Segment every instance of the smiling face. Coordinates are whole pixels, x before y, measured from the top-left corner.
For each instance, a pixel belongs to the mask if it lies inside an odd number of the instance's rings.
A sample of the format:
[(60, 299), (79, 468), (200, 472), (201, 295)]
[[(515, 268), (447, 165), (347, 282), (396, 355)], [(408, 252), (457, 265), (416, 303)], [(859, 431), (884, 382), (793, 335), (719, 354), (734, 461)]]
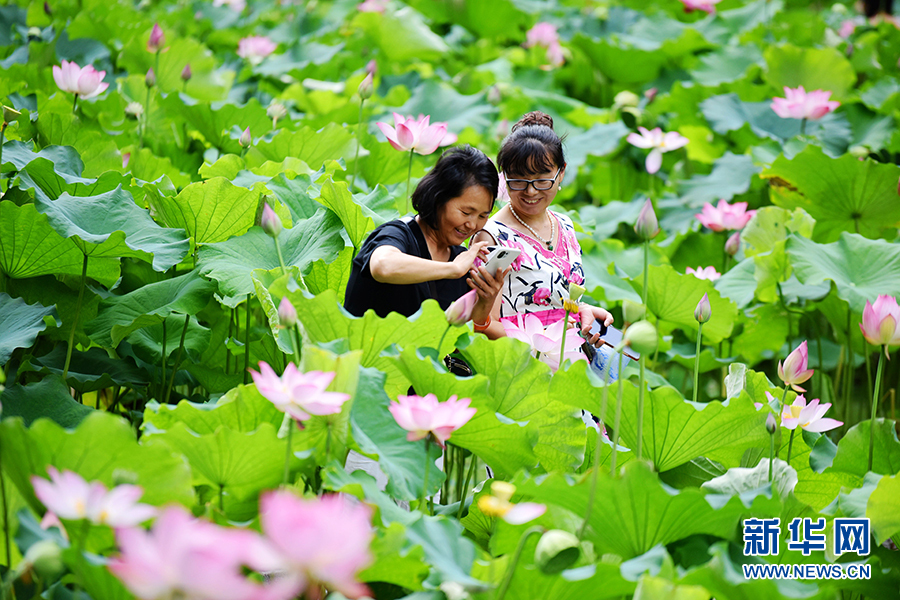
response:
[(506, 179), (525, 179), (529, 180), (540, 179), (556, 179), (552, 186), (546, 190), (538, 190), (530, 183), (525, 190), (514, 190), (507, 188), (510, 198), (510, 203), (517, 214), (535, 217), (542, 215), (547, 209), (557, 194), (565, 173), (565, 166), (561, 170), (556, 164), (546, 171), (526, 173), (505, 173)]
[(435, 233), (441, 241), (448, 246), (461, 244), (475, 233), (482, 229), (490, 215), (493, 204), (493, 199), (487, 189), (479, 185), (473, 185), (465, 188), (460, 196), (451, 199), (442, 206), (439, 212), (439, 228)]

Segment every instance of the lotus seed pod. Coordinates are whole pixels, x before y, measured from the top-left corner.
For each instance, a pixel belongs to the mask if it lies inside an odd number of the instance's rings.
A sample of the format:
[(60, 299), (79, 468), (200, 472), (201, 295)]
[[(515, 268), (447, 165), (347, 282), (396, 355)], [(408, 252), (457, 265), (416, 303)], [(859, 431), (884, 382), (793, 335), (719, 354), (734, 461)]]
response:
[(640, 99), (636, 94), (627, 90), (618, 93), (614, 98), (614, 104), (620, 107), (630, 106), (631, 107), (636, 107), (639, 105)]
[(510, 483), (503, 481), (495, 481), (491, 483), (491, 494), (495, 497), (503, 501), (508, 502), (512, 497), (516, 490), (516, 486)]
[(63, 570), (64, 566), (62, 561), (61, 550), (59, 546), (52, 540), (41, 540), (31, 545), (23, 558), (25, 563), (31, 566), (40, 577), (45, 580), (54, 580)]
[(658, 343), (657, 332), (655, 326), (648, 321), (644, 320), (634, 323), (626, 329), (623, 339), (625, 343), (636, 351), (644, 355), (652, 353), (656, 350)]
[(544, 533), (538, 542), (535, 551), (535, 563), (544, 574), (551, 575), (556, 574), (573, 566), (577, 561), (580, 555), (580, 547), (578, 538), (570, 532), (554, 529)]
[(576, 284), (570, 284), (569, 289), (569, 295), (570, 299), (576, 302), (580, 301), (581, 297), (583, 296), (586, 291), (586, 289), (580, 285)]
[(630, 301), (631, 300), (623, 300), (623, 315), (626, 323), (634, 323), (643, 319), (646, 313), (646, 307), (642, 304)]

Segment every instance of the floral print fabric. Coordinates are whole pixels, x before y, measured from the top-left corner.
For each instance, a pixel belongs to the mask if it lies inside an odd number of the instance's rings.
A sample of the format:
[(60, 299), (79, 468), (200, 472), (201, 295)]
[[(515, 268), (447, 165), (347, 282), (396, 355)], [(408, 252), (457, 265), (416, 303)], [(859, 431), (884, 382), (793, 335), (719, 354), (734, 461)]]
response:
[(513, 265), (501, 293), (501, 318), (511, 318), (518, 314), (537, 314), (545, 326), (564, 317), (563, 301), (569, 297), (569, 283), (581, 284), (584, 280), (581, 258), (581, 250), (576, 238), (572, 222), (568, 217), (548, 211), (551, 217), (556, 220), (559, 236), (553, 251), (547, 250), (546, 246), (532, 237), (494, 219), (489, 220), (484, 229), (491, 234), (499, 245), (523, 250)]

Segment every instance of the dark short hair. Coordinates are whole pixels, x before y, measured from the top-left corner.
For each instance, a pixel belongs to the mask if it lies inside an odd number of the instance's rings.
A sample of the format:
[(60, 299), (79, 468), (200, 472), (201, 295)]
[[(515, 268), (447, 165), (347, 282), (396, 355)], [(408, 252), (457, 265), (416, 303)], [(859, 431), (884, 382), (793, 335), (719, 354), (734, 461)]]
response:
[(475, 185), (485, 188), (494, 201), (498, 193), (499, 177), (496, 167), (484, 153), (467, 145), (447, 150), (437, 162), (432, 170), (421, 179), (412, 195), (412, 204), (421, 219), (432, 229), (438, 229), (440, 209), (451, 199), (461, 196), (468, 187)]
[(526, 175), (546, 172), (565, 165), (565, 161), (562, 140), (554, 131), (552, 118), (544, 113), (535, 111), (523, 116), (512, 128), (512, 132), (504, 139), (497, 157), (497, 161), (501, 171), (506, 174)]

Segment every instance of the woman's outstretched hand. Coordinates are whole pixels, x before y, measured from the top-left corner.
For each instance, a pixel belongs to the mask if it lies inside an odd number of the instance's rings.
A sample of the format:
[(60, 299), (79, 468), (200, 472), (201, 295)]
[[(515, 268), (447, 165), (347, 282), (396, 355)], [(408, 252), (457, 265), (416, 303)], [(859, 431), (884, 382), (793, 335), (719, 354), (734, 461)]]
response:
[(476, 258), (486, 259), (489, 253), (487, 249), (489, 242), (474, 242), (467, 250), (461, 253), (453, 260), (452, 264), (457, 268), (458, 272), (457, 278), (463, 277), (473, 269), (473, 265)]
[(606, 326), (611, 325), (614, 320), (613, 316), (605, 309), (586, 304), (582, 304), (579, 311), (581, 326), (581, 332), (589, 343), (598, 348), (602, 345), (601, 339), (599, 334), (589, 335), (594, 320), (602, 322)]

